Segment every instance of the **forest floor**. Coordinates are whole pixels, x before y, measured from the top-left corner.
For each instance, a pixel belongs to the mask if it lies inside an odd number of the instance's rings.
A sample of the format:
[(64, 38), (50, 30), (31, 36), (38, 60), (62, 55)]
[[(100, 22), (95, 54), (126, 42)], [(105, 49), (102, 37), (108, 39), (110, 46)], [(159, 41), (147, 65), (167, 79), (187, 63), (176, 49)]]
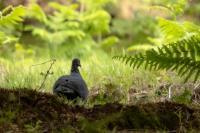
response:
[(172, 132), (198, 132), (200, 129), (200, 108), (196, 107), (191, 107), (181, 104), (170, 102), (149, 103), (145, 104), (133, 105), (125, 105), (117, 103), (109, 103), (102, 105), (95, 105), (89, 108), (83, 105), (82, 106), (71, 104), (66, 103), (60, 98), (51, 94), (46, 93), (38, 92), (34, 90), (26, 89), (18, 89), (14, 90), (4, 89), (0, 89), (0, 132), (18, 133), (29, 132), (33, 133), (58, 132), (64, 133), (73, 132), (85, 132), (89, 133), (102, 132), (165, 132), (163, 131)]

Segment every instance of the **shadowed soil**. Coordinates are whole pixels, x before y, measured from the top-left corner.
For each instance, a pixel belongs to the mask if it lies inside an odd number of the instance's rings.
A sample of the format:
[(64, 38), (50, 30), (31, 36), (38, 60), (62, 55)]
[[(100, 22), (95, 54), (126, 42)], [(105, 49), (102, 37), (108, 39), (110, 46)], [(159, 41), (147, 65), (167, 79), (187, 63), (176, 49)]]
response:
[(137, 105), (124, 105), (116, 103), (108, 103), (104, 105), (95, 105), (91, 108), (87, 108), (83, 106), (68, 104), (63, 99), (53, 95), (45, 93), (43, 93), (28, 89), (15, 89), (17, 90), (0, 89), (0, 132), (8, 132), (8, 131), (17, 133), (18, 132), (59, 132), (108, 132), (112, 131), (117, 132), (117, 131), (134, 132), (134, 131), (141, 132), (147, 131), (151, 132), (160, 131), (183, 132), (192, 131), (196, 131), (200, 130), (200, 109), (196, 108), (189, 107), (183, 104), (180, 104), (169, 102), (152, 103)]

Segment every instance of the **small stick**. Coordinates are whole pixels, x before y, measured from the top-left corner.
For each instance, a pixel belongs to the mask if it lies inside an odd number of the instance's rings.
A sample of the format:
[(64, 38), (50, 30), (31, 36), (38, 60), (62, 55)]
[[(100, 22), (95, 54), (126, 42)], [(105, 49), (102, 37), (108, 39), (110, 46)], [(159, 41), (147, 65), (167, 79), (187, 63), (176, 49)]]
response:
[(42, 88), (46, 80), (48, 75), (51, 74), (50, 71), (52, 67), (56, 60), (57, 59), (52, 59), (47, 61), (46, 61), (42, 63), (33, 65), (31, 66), (30, 66), (29, 70), (32, 66), (33, 67), (40, 65), (47, 64), (45, 63), (51, 62), (51, 64), (49, 68), (48, 69), (45, 74), (43, 73), (40, 74), (44, 75), (44, 78), (39, 88), (37, 89), (40, 90)]
[(34, 65), (34, 66), (44, 64), (51, 61), (53, 63), (51, 63), (49, 68), (46, 72), (44, 76), (44, 78), (39, 88), (37, 89), (40, 90), (42, 88), (46, 80), (48, 75), (51, 74), (50, 71), (52, 67), (56, 60), (57, 59), (52, 59), (52, 60), (44, 62), (43, 63)]
[(35, 67), (36, 66), (45, 64), (49, 62), (55, 62), (56, 60), (57, 59), (53, 59), (49, 60), (45, 62), (33, 65), (30, 67)]

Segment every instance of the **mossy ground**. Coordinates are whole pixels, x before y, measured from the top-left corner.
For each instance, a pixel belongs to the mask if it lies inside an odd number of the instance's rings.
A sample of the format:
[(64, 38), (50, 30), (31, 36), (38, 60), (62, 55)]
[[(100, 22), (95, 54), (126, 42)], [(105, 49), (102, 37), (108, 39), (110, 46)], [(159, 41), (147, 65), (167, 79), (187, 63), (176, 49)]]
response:
[(60, 98), (51, 94), (38, 92), (34, 90), (26, 89), (17, 89), (13, 90), (5, 89), (0, 89), (0, 132), (38, 132), (36, 133), (45, 132), (105, 132), (146, 132), (157, 132), (155, 131), (161, 132), (165, 131), (178, 132), (184, 132), (191, 131), (195, 132), (200, 130), (200, 109), (195, 107), (189, 107), (183, 104), (179, 104), (170, 102), (166, 102), (152, 103), (133, 105), (124, 105), (116, 103), (109, 103), (102, 105), (94, 105), (93, 107), (89, 107), (88, 102), (81, 105), (82, 106), (68, 103), (62, 98)]

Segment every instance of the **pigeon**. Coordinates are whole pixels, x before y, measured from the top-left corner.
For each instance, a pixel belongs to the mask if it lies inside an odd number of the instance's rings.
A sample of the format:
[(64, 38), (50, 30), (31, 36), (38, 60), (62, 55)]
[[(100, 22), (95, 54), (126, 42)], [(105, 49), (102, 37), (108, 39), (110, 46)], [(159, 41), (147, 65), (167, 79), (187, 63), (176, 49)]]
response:
[(86, 84), (79, 71), (78, 67), (81, 67), (80, 60), (77, 58), (76, 58), (72, 60), (71, 73), (70, 75), (65, 75), (60, 77), (55, 83), (53, 87), (53, 93), (57, 95), (63, 95), (67, 97), (67, 99), (72, 100), (76, 99), (78, 97), (84, 100), (86, 100), (88, 95), (88, 89)]

